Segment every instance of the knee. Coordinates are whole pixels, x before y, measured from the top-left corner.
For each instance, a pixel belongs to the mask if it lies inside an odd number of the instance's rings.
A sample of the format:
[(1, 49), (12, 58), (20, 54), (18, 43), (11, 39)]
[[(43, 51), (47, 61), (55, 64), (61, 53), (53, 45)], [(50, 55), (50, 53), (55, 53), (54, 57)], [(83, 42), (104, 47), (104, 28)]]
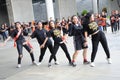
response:
[(74, 56), (78, 55), (79, 51), (75, 51), (74, 55), (73, 53)]
[(24, 56), (22, 55), (17, 56), (20, 58), (21, 58)]

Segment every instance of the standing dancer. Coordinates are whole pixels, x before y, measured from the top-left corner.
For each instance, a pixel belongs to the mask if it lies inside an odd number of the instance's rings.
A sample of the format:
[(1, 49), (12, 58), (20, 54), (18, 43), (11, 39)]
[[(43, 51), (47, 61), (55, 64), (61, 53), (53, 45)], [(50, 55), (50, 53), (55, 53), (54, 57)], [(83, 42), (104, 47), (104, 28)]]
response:
[(12, 37), (14, 40), (14, 46), (18, 47), (17, 48), (18, 54), (18, 63), (17, 68), (20, 68), (21, 66), (21, 60), (23, 56), (23, 47), (29, 52), (31, 57), (32, 61), (33, 64), (37, 65), (36, 61), (35, 63), (33, 52), (31, 48), (33, 47), (29, 44), (31, 43), (28, 43), (25, 39), (23, 35), (23, 31), (21, 27), (21, 23), (20, 22), (16, 22), (15, 25), (16, 29), (13, 31), (12, 32), (10, 36), (4, 41), (4, 45), (6, 45), (6, 44)]
[(87, 49), (88, 47), (87, 40), (85, 40), (84, 35), (82, 34), (84, 34), (82, 25), (80, 23), (77, 16), (75, 15), (73, 15), (72, 18), (72, 23), (69, 28), (69, 33), (72, 37), (73, 35), (74, 41), (75, 51), (73, 55), (73, 57), (72, 64), (74, 68), (76, 65), (76, 60), (77, 56), (81, 49), (83, 49), (83, 62), (84, 64), (88, 64), (91, 62), (87, 61)]
[(98, 29), (98, 25), (97, 24), (94, 20), (94, 15), (91, 13), (86, 13), (88, 14), (84, 17), (86, 18), (83, 24), (85, 32), (89, 34), (87, 35), (91, 35), (92, 37), (92, 51), (91, 58), (91, 62), (90, 66), (93, 67), (95, 66), (94, 61), (98, 48), (98, 45), (100, 41), (102, 45), (106, 54), (107, 58), (108, 64), (111, 64), (110, 54), (107, 42), (106, 37), (104, 33), (105, 32), (103, 32)]
[(49, 25), (51, 29), (49, 32), (49, 36), (53, 38), (54, 42), (54, 53), (55, 54), (51, 55), (48, 66), (49, 68), (51, 65), (51, 61), (55, 56), (59, 48), (59, 46), (62, 48), (65, 53), (66, 56), (68, 60), (70, 65), (71, 65), (71, 60), (70, 55), (68, 51), (67, 47), (65, 43), (66, 39), (65, 41), (67, 35), (67, 31), (64, 27), (63, 29), (59, 24), (61, 23), (57, 22), (55, 23), (57, 24), (55, 28), (55, 26), (54, 21), (50, 21), (49, 24)]
[[(37, 28), (32, 34), (30, 37), (32, 38), (36, 38), (40, 46), (40, 49), (41, 53), (40, 51), (39, 61), (38, 65), (40, 65), (42, 61), (44, 56), (47, 49), (48, 48), (50, 50), (51, 54), (55, 54), (54, 53), (52, 42), (47, 36), (47, 31), (44, 29), (43, 28), (42, 22), (39, 21), (37, 24)], [(56, 57), (54, 57), (55, 64), (57, 65), (58, 63), (56, 59)], [(29, 37), (29, 39), (30, 39), (30, 38)]]

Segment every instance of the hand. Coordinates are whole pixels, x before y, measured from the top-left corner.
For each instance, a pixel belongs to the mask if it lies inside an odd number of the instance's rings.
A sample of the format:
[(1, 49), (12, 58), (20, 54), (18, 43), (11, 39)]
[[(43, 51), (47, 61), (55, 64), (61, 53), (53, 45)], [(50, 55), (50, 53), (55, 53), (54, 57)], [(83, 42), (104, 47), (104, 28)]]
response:
[(44, 48), (45, 46), (43, 43), (40, 47), (40, 48)]
[(27, 41), (23, 43), (23, 45), (27, 44)]
[(84, 46), (88, 46), (88, 42), (86, 42), (88, 41), (84, 42)]
[(27, 40), (26, 39), (26, 43), (29, 43), (31, 41)]
[(91, 34), (90, 36), (89, 34), (89, 38), (92, 38)]
[(63, 41), (61, 42), (59, 43), (61, 44), (65, 42)]

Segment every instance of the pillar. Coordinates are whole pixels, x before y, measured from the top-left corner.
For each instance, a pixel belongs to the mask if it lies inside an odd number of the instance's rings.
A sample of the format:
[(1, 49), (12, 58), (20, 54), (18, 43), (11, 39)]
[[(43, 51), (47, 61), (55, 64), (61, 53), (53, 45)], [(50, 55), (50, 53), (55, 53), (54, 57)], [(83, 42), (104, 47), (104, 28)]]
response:
[(53, 4), (53, 0), (45, 0), (47, 12), (47, 20), (50, 20), (51, 17), (54, 21), (54, 13)]
[(8, 11), (9, 23), (10, 25), (13, 21), (14, 23), (14, 19), (12, 6), (11, 0), (6, 0), (7, 10)]
[(98, 13), (98, 7), (97, 0), (92, 0), (92, 4), (93, 10), (94, 13)]
[(10, 22), (14, 22), (18, 21), (23, 22), (30, 22), (34, 20), (33, 8), (32, 4), (32, 0), (6, 0), (7, 7), (8, 11), (9, 19)]

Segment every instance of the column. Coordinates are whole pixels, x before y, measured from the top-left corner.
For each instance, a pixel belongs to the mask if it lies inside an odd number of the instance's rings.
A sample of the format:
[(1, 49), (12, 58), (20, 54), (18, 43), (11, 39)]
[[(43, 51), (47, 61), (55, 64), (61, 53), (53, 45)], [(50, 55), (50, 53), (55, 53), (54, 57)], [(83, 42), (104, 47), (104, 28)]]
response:
[(54, 13), (53, 4), (53, 0), (45, 0), (47, 12), (47, 18), (49, 21), (51, 17), (54, 21)]
[(92, 4), (93, 10), (94, 13), (98, 13), (98, 9), (97, 0), (92, 0)]
[(10, 25), (13, 21), (14, 23), (14, 19), (12, 6), (11, 0), (6, 0), (7, 9), (8, 13), (9, 21)]
[(32, 0), (6, 0), (8, 12), (10, 22), (14, 22), (18, 21), (23, 22), (30, 22), (34, 20), (33, 8), (32, 4)]

